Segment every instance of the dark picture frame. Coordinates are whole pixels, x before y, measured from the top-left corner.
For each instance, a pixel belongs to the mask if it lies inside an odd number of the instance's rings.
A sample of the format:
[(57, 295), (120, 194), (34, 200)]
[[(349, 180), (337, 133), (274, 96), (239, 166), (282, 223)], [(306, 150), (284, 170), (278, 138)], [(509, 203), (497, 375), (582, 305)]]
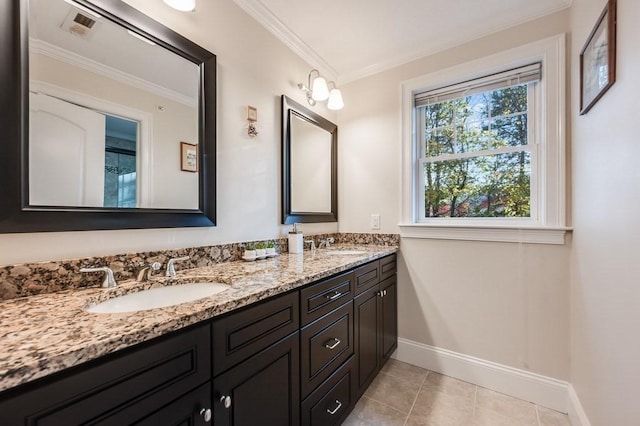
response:
[(586, 114), (615, 82), (616, 70), (616, 12), (617, 0), (608, 0), (607, 4), (597, 21), (580, 53), (580, 115)]

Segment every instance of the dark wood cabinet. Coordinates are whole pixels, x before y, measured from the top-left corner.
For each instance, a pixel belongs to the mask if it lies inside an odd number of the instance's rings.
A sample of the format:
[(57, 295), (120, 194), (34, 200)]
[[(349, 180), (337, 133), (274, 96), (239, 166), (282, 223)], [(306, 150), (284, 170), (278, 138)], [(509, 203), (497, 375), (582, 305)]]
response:
[(215, 376), (273, 344), (299, 329), (299, 315), (298, 292), (294, 292), (263, 301), (237, 312), (233, 312), (219, 319), (215, 319), (212, 324), (213, 342), (213, 368)]
[(293, 426), (299, 424), (300, 403), (299, 392), (299, 333), (296, 333), (255, 355), (214, 379), (214, 425), (219, 426), (231, 425), (238, 426), (270, 425)]
[(366, 290), (358, 295), (354, 300), (356, 371), (356, 400), (364, 393), (386, 361), (397, 347), (397, 284), (395, 260), (395, 255), (383, 258), (379, 261), (380, 269), (384, 271), (385, 280), (376, 282), (375, 286), (369, 283)]
[[(211, 371), (210, 352), (210, 327), (207, 325), (175, 333), (135, 347), (114, 356), (108, 356), (44, 379), (4, 393), (0, 398), (0, 425), (12, 425), (46, 426), (91, 424), (110, 425), (136, 424), (199, 386), (210, 388)], [(188, 396), (189, 402), (172, 409), (178, 417), (193, 418), (194, 410), (211, 408), (210, 398), (205, 398), (199, 393)], [(187, 410), (178, 413), (177, 408)]]
[(380, 368), (380, 362), (381, 358), (380, 353), (379, 335), (380, 329), (380, 303), (378, 285), (359, 295), (354, 301), (355, 333), (356, 370), (357, 384), (357, 397), (361, 396), (375, 377)]
[(328, 426), (339, 425), (347, 416), (353, 407), (354, 403), (354, 388), (355, 384), (354, 375), (354, 357), (352, 356), (303, 401), (301, 409), (301, 426)]
[(319, 385), (353, 354), (354, 350), (353, 343), (354, 324), (353, 319), (353, 301), (348, 302), (315, 322), (302, 329), (301, 334), (301, 394), (303, 399)]
[(380, 334), (381, 354), (383, 363), (388, 360), (397, 347), (398, 334), (397, 327), (397, 277), (394, 275), (380, 283), (381, 299), (380, 297), (381, 304), (380, 313), (381, 317), (380, 322)]
[[(211, 423), (212, 410), (209, 407), (211, 407), (211, 385), (209, 381), (205, 384), (172, 402), (149, 416), (135, 423), (136, 426), (153, 426), (164, 425), (187, 426), (205, 426)], [(126, 422), (121, 422), (120, 425), (126, 424)]]

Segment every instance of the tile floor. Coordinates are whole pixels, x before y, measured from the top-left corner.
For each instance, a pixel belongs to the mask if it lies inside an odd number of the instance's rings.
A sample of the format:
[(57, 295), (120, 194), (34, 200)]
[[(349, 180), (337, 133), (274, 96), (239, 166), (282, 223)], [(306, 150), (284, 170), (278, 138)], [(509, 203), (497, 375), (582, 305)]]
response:
[(535, 426), (571, 426), (568, 416), (539, 406), (415, 366), (391, 359), (379, 374), (343, 424), (345, 426)]

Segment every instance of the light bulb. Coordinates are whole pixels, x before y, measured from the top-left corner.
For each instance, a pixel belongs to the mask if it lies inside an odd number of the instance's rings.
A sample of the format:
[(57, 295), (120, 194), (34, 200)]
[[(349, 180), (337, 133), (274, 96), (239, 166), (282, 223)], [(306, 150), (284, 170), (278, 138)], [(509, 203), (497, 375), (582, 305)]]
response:
[(329, 98), (329, 91), (326, 80), (322, 77), (318, 77), (313, 80), (312, 87), (312, 98), (316, 101), (323, 101)]
[(327, 105), (327, 108), (331, 110), (339, 110), (343, 108), (344, 104), (341, 92), (339, 89), (335, 88), (330, 91), (330, 92)]
[(163, 0), (166, 4), (173, 8), (177, 10), (186, 12), (190, 12), (195, 10), (196, 0)]

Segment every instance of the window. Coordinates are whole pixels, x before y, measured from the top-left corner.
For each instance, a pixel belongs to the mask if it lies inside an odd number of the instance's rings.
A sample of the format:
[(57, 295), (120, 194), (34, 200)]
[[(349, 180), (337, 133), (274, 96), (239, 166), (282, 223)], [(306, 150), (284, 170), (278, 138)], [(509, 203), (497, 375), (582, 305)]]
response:
[(563, 243), (565, 230), (564, 121), (564, 36), (559, 36), (484, 59), (418, 78), (403, 84), (404, 106), (404, 134), (403, 223), (400, 228), (404, 237), (415, 237), (556, 243)]

